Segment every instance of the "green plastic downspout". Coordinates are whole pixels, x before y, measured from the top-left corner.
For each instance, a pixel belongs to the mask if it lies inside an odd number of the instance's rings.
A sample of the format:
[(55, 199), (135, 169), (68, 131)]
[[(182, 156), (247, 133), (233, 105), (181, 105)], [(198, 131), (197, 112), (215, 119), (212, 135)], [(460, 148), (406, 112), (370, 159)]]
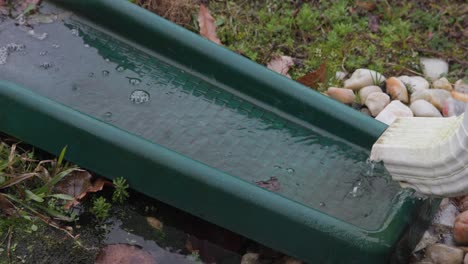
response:
[(286, 113), (363, 147), (370, 149), (375, 140), (383, 133), (387, 126), (313, 90), (287, 78), (279, 74), (274, 74), (268, 69), (203, 38), (150, 12), (124, 0), (54, 0), (67, 8), (72, 9), (120, 35), (165, 57), (171, 62), (175, 62), (211, 82), (215, 82), (217, 86), (226, 86)]
[[(413, 216), (414, 210), (420, 203), (406, 199), (399, 200), (387, 218), (387, 222), (378, 230), (364, 230), (282, 197), (202, 164), (112, 126), (40, 96), (28, 90), (8, 82), (0, 82), (0, 130), (53, 153), (58, 154), (65, 144), (69, 146), (67, 159), (108, 177), (122, 176), (128, 179), (132, 187), (139, 191), (200, 217), (246, 236), (271, 247), (313, 263), (382, 263), (389, 259), (392, 250)], [(59, 0), (65, 7), (73, 9), (105, 27), (167, 58), (170, 62), (179, 64), (203, 78), (231, 90), (236, 90), (292, 116), (321, 128), (349, 141), (368, 149), (386, 128), (386, 126), (312, 90), (267, 69), (202, 38), (124, 0)]]
[[(388, 258), (393, 244), (398, 240), (408, 216), (401, 217), (403, 213), (412, 207), (412, 203), (402, 200), (394, 211), (395, 217), (390, 217), (383, 230), (367, 231), (336, 219), (200, 163), (138, 137), (43, 97), (12, 83), (0, 81), (0, 130), (24, 140), (57, 155), (64, 146), (68, 145), (66, 159), (106, 176), (122, 176), (127, 178), (131, 186), (141, 192), (152, 196), (156, 193), (158, 199), (214, 223), (223, 223), (224, 227), (254, 239), (269, 246), (314, 263), (342, 263), (342, 256), (346, 256), (346, 263), (379, 263)], [(335, 255), (338, 248), (341, 256)], [(203, 206), (194, 207), (195, 203)]]

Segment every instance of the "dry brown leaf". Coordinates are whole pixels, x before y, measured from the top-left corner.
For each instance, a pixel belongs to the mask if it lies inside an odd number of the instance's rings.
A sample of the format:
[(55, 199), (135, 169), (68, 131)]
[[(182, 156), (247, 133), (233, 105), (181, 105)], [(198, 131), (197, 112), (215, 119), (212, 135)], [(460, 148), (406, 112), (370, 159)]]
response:
[(87, 189), (87, 192), (85, 193), (82, 193), (80, 197), (79, 195), (79, 199), (82, 199), (86, 194), (86, 193), (95, 192), (101, 191), (105, 185), (113, 186), (114, 185), (110, 182), (102, 178), (98, 178), (98, 179), (94, 181), (91, 187)]
[(113, 245), (108, 245), (101, 249), (95, 260), (94, 264), (113, 264), (117, 263), (122, 264), (132, 264), (136, 263), (141, 264), (155, 264), (156, 262), (153, 256), (147, 252), (135, 246), (126, 244), (111, 244)]
[(200, 35), (220, 45), (221, 45), (221, 40), (217, 37), (216, 32), (216, 26), (214, 18), (211, 15), (208, 9), (204, 4), (200, 4), (198, 19), (200, 30)]
[(5, 215), (11, 215), (15, 214), (16, 210), (13, 204), (6, 198), (2, 195), (0, 195), (0, 213), (2, 213)]
[(260, 187), (264, 188), (268, 190), (273, 191), (275, 192), (280, 190), (280, 185), (278, 179), (275, 177), (270, 177), (270, 179), (269, 180), (256, 182), (256, 185)]
[(69, 195), (75, 198), (75, 200), (67, 202), (64, 207), (68, 209), (73, 206), (79, 204), (79, 200), (85, 197), (89, 193), (93, 192), (97, 192), (103, 189), (104, 185), (112, 185), (112, 183), (106, 180), (99, 178), (92, 182), (92, 176), (89, 172), (82, 170), (77, 170), (71, 173), (56, 185), (55, 190), (56, 192)]
[(297, 79), (296, 81), (304, 85), (315, 89), (316, 88), (318, 83), (324, 83), (326, 79), (326, 64), (324, 61), (319, 67), (318, 69), (307, 74)]
[(368, 11), (372, 11), (373, 10), (377, 7), (375, 2), (369, 1), (356, 1), (356, 4), (358, 7)]
[(294, 62), (291, 56), (277, 56), (272, 59), (267, 65), (268, 68), (276, 72), (286, 76), (289, 78), (291, 78), (288, 72), (291, 67), (294, 66)]
[(159, 231), (162, 231), (163, 229), (163, 223), (161, 221), (154, 217), (147, 217), (146, 219), (148, 224), (155, 229)]

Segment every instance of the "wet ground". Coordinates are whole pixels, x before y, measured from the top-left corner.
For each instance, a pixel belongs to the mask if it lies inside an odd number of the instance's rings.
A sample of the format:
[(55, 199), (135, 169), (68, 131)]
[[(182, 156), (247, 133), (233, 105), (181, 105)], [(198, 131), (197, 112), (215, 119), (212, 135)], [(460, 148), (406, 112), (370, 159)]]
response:
[[(78, 237), (75, 241), (63, 232), (39, 223), (35, 223), (40, 227), (37, 231), (32, 232), (28, 229), (31, 223), (25, 222), (25, 228), (16, 229), (13, 233), (12, 244), (16, 244), (12, 256), (13, 263), (62, 263), (66, 264), (81, 263), (93, 263), (100, 250), (106, 245), (113, 244), (125, 244), (134, 245), (151, 254), (157, 263), (164, 264), (208, 263), (229, 264), (240, 264), (242, 255), (248, 252), (261, 253), (261, 263), (282, 263), (284, 255), (269, 249), (248, 239), (183, 212), (177, 209), (132, 191), (130, 199), (121, 205), (114, 204), (109, 218), (103, 221), (99, 221), (89, 213), (81, 214), (78, 222), (73, 226)], [(92, 197), (88, 198), (87, 202), (75, 209), (85, 212), (90, 211), (85, 209)], [(150, 221), (160, 221), (162, 228), (158, 229), (151, 225)], [(108, 190), (98, 195), (111, 196)]]

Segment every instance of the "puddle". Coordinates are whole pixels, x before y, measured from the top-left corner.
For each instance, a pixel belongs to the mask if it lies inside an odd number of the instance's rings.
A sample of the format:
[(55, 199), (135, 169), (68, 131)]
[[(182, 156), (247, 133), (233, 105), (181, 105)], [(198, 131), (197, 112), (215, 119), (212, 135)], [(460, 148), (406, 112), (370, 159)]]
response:
[[(177, 249), (168, 247), (164, 248), (158, 245), (156, 241), (151, 239), (151, 236), (155, 236), (151, 232), (158, 233), (145, 223), (143, 218), (139, 225), (146, 225), (146, 235), (143, 236), (132, 233), (133, 229), (132, 228), (137, 226), (124, 226), (124, 224), (119, 218), (111, 218), (107, 227), (108, 232), (105, 236), (103, 243), (107, 245), (114, 244), (127, 244), (134, 245), (151, 254), (151, 255), (156, 261), (156, 263), (172, 263), (176, 264), (195, 263), (190, 259), (193, 255), (184, 255), (178, 252), (183, 252), (185, 249)], [(163, 236), (163, 234), (159, 234), (157, 235)], [(126, 218), (125, 221), (129, 221)]]
[[(16, 230), (13, 238), (16, 250), (12, 252), (16, 263), (44, 263), (73, 264), (92, 263), (103, 249), (108, 245), (114, 245), (118, 244), (131, 245), (152, 256), (157, 264), (213, 264), (239, 264), (243, 255), (249, 252), (260, 253), (262, 264), (277, 264), (283, 262), (278, 262), (284, 255), (261, 245), (255, 242), (153, 199), (130, 190), (130, 197), (121, 205), (114, 203), (108, 217), (103, 221), (98, 221), (90, 214), (88, 209), (96, 195), (102, 195), (110, 202), (113, 192), (109, 189), (105, 189), (97, 194), (89, 194), (84, 203), (72, 209), (79, 215), (79, 219), (73, 227), (73, 235), (80, 234), (76, 240), (69, 237), (62, 231), (36, 223), (39, 227), (35, 232)], [(27, 228), (32, 224), (26, 223)], [(153, 222), (163, 223), (157, 225)], [(131, 254), (127, 252), (129, 259)]]
[[(137, 246), (152, 255), (157, 263), (177, 264), (200, 263), (239, 264), (242, 256), (248, 248), (260, 248), (258, 244), (238, 235), (197, 218), (155, 200), (139, 194), (131, 192), (130, 200), (123, 206), (117, 206), (108, 220), (100, 226), (101, 240), (102, 245), (115, 244), (128, 244)], [(156, 219), (162, 223), (161, 231), (149, 225), (148, 218)], [(83, 228), (94, 225), (94, 221), (87, 221), (85, 217), (82, 222)]]

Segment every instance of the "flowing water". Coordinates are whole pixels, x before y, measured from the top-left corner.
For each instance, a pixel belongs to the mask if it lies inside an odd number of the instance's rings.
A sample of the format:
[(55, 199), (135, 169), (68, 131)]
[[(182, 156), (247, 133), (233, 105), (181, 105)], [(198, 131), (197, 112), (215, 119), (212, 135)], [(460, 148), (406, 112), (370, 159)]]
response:
[[(399, 187), (391, 181), (382, 165), (366, 162), (369, 152), (347, 143), (317, 128), (262, 105), (228, 87), (221, 86), (180, 67), (175, 66), (157, 55), (121, 39), (89, 22), (72, 16), (50, 24), (40, 24), (35, 27), (36, 32), (47, 32), (47, 38), (37, 39), (21, 30), (7, 19), (2, 23), (9, 23), (0, 30), (0, 47), (6, 47), (6, 52), (0, 48), (0, 59), (5, 58), (0, 68), (0, 78), (21, 84), (40, 94), (180, 153), (252, 183), (264, 181), (274, 178), (278, 181), (278, 194), (353, 224), (369, 229), (376, 229), (380, 227), (398, 196)], [(13, 44), (25, 46), (24, 52), (12, 52), (8, 47)], [(44, 12), (62, 13), (60, 9), (47, 5)]]

